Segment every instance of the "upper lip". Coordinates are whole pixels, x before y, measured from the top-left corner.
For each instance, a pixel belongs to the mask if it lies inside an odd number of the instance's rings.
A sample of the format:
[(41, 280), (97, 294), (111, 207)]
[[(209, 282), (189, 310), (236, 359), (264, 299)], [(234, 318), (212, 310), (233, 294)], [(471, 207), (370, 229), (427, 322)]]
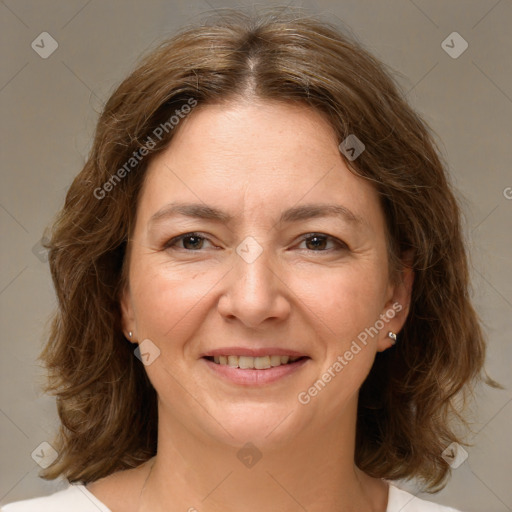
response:
[(290, 349), (273, 347), (256, 348), (240, 347), (221, 347), (204, 352), (200, 357), (229, 356), (259, 357), (275, 355), (297, 357), (305, 357), (305, 354)]

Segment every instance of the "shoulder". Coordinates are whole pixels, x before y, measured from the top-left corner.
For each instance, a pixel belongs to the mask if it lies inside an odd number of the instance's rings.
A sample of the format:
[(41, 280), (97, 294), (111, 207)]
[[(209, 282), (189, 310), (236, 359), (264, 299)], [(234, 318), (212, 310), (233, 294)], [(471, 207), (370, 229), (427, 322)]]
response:
[(431, 502), (420, 499), (409, 493), (396, 487), (390, 483), (389, 486), (388, 505), (386, 512), (462, 512), (453, 508), (444, 506)]
[(69, 512), (71, 509), (74, 512), (112, 512), (81, 484), (72, 484), (67, 488), (48, 496), (27, 500), (17, 502), (2, 506), (0, 512)]

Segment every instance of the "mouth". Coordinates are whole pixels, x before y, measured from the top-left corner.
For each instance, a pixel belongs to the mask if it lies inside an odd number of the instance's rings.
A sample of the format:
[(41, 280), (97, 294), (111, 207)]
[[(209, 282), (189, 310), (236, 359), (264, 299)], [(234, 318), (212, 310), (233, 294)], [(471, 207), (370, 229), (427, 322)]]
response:
[(276, 354), (255, 357), (249, 356), (224, 355), (212, 356), (205, 356), (205, 359), (216, 364), (221, 365), (228, 366), (232, 368), (247, 369), (265, 370), (281, 366), (288, 365), (307, 358), (307, 356), (275, 355)]
[(270, 348), (251, 349), (238, 347), (227, 347), (214, 350), (200, 356), (213, 375), (233, 384), (245, 386), (255, 386), (268, 385), (289, 377), (295, 374), (312, 359), (308, 356), (288, 349)]

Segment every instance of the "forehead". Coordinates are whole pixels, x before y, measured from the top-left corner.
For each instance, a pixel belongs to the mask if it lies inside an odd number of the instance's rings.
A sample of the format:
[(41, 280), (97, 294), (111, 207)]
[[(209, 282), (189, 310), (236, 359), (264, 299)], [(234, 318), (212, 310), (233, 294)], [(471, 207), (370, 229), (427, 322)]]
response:
[(261, 100), (254, 101), (242, 100), (210, 105), (196, 107), (178, 126), (177, 132), (166, 150), (152, 162), (151, 168), (161, 160), (182, 162), (186, 160), (195, 171), (202, 169), (220, 173), (223, 169), (230, 173), (236, 170), (238, 175), (247, 178), (271, 173), (276, 177), (294, 168), (300, 168), (303, 160), (325, 159), (328, 154), (333, 158), (339, 158), (335, 135), (331, 127), (319, 112), (305, 105)]
[(177, 199), (203, 203), (232, 211), (252, 212), (261, 216), (273, 209), (275, 214), (301, 202), (314, 203), (326, 202), (342, 204), (364, 217), (380, 215), (377, 194), (370, 183), (352, 173), (342, 159), (334, 131), (326, 119), (317, 111), (307, 106), (287, 103), (242, 100), (235, 102), (197, 107), (188, 117), (181, 121), (176, 134), (167, 148), (150, 162), (140, 203), (142, 214), (151, 215), (151, 211)]

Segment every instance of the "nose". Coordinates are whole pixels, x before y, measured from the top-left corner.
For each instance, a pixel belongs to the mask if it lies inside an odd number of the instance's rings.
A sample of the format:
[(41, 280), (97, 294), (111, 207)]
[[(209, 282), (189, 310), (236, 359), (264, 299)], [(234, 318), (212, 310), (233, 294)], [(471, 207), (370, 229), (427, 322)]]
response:
[(236, 255), (233, 269), (228, 275), (228, 279), (225, 283), (226, 287), (218, 303), (218, 311), (226, 319), (232, 321), (237, 320), (247, 327), (254, 329), (277, 323), (284, 320), (289, 316), (291, 307), (289, 298), (291, 293), (285, 282), (284, 276), (279, 274), (279, 268), (265, 250), (255, 261), (249, 262)]

